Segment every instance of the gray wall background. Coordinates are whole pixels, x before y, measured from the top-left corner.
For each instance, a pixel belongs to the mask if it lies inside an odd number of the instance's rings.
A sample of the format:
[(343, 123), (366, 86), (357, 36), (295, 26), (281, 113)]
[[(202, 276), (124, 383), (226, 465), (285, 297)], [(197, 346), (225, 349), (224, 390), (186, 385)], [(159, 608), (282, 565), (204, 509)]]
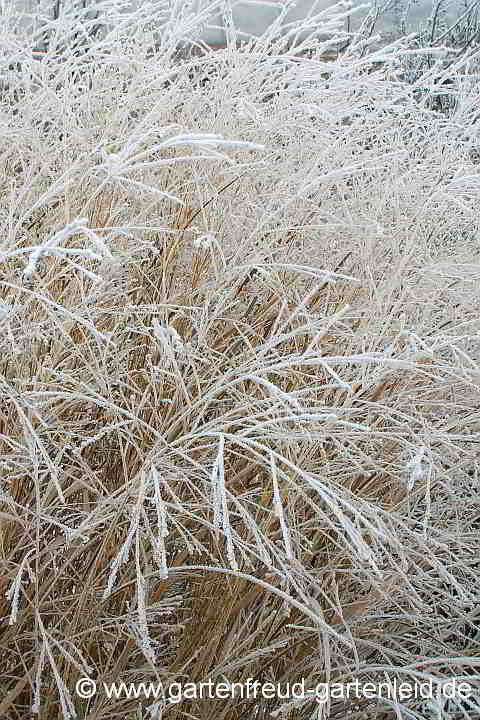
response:
[[(390, 37), (406, 33), (419, 31), (436, 12), (443, 23), (452, 24), (469, 7), (480, 6), (480, 0), (409, 0), (371, 0), (370, 11), (379, 13), (374, 32)], [(279, 15), (288, 0), (221, 0), (217, 5), (218, 10), (211, 14), (201, 31), (192, 31), (190, 37), (200, 38), (211, 44), (224, 44), (226, 39), (225, 26), (225, 17), (231, 18), (241, 40), (261, 35)], [(13, 23), (20, 28), (39, 27), (58, 12), (69, 12), (76, 7), (103, 8), (108, 13), (108, 8), (115, 9), (115, 0), (22, 0), (0, 0), (0, 22), (4, 25)], [(183, 25), (189, 13), (205, 9), (212, 3), (207, 0), (164, 0), (163, 10), (158, 9), (159, 25), (167, 14), (173, 13), (173, 21)], [(283, 25), (304, 17), (313, 11), (317, 13), (334, 5), (333, 0), (292, 0), (291, 7), (283, 21)], [(343, 21), (343, 29), (353, 31), (357, 30), (367, 14), (369, 9), (362, 9), (351, 15), (350, 19)], [(150, 4), (145, 0), (128, 0), (122, 7), (136, 9), (142, 7), (145, 11)], [(359, 0), (351, 0), (350, 4), (354, 9), (364, 4)]]
[[(374, 29), (386, 34), (398, 35), (400, 31), (411, 32), (416, 32), (432, 17), (438, 4), (438, 0), (388, 0), (378, 1), (370, 3), (370, 9), (374, 12), (378, 11), (379, 17)], [(279, 11), (274, 5), (281, 6), (282, 2), (272, 2), (270, 7), (264, 6), (246, 0), (235, 4), (232, 10), (233, 21), (237, 29), (244, 33), (259, 36), (278, 17)], [(453, 23), (458, 16), (469, 5), (459, 0), (448, 0), (440, 4), (440, 12), (444, 20)], [(297, 0), (294, 7), (285, 18), (286, 23), (308, 16), (315, 3), (311, 0)], [(350, 16), (350, 21), (345, 20), (344, 29), (357, 30), (368, 13), (369, 9), (360, 9), (361, 5), (369, 4), (356, 0), (352, 0), (351, 5), (358, 10)], [(209, 41), (222, 43), (225, 38), (225, 31), (211, 31), (207, 33)], [(330, 0), (321, 0), (315, 4), (315, 13), (336, 4)], [(217, 25), (223, 25), (221, 12), (217, 16)]]

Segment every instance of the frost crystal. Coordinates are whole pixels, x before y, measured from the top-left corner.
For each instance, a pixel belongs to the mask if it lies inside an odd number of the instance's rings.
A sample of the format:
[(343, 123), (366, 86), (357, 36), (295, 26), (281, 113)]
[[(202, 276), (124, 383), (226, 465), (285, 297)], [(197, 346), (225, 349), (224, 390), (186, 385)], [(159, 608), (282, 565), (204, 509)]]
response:
[(407, 486), (409, 491), (412, 490), (416, 483), (422, 480), (425, 476), (427, 471), (422, 461), (424, 457), (426, 449), (423, 445), (416, 450), (415, 454), (406, 466), (409, 473), (409, 478)]
[(183, 350), (184, 346), (182, 339), (176, 330), (172, 326), (161, 327), (157, 319), (153, 319), (154, 336), (166, 351), (172, 350), (178, 351)]
[(204, 250), (209, 249), (215, 242), (215, 235), (210, 232), (206, 232), (208, 233), (203, 233), (193, 240), (193, 244), (196, 248)]

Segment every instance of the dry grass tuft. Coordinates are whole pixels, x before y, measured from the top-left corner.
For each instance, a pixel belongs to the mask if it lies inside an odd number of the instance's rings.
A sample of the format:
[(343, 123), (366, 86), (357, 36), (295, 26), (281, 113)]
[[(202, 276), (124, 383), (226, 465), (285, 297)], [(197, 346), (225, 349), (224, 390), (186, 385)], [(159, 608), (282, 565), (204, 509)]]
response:
[[(152, 699), (108, 698), (100, 692), (88, 701), (74, 695), (77, 680), (89, 674), (100, 682), (246, 682), (334, 682), (463, 678), (478, 683), (478, 594), (480, 391), (478, 170), (470, 159), (477, 128), (475, 91), (464, 59), (448, 68), (458, 90), (454, 115), (438, 115), (418, 95), (435, 82), (436, 69), (412, 87), (395, 74), (404, 46), (385, 49), (383, 70), (364, 73), (376, 57), (353, 43), (350, 53), (325, 65), (321, 46), (304, 58), (313, 34), (287, 47), (273, 37), (195, 58), (174, 59), (175, 30), (153, 51), (145, 40), (147, 16), (132, 16), (117, 33), (97, 38), (81, 58), (68, 49), (39, 58), (12, 31), (9, 54), (21, 57), (22, 72), (12, 72), (2, 95), (0, 139), (2, 247), (0, 289), (0, 717), (53, 719), (147, 718)], [(278, 699), (186, 701), (162, 709), (168, 718), (264, 718), (289, 701)], [(333, 700), (324, 709), (324, 718), (422, 718), (425, 711), (419, 700), (401, 700), (397, 705), (362, 699), (348, 704)], [(311, 697), (285, 708), (292, 718), (309, 718), (318, 706)]]

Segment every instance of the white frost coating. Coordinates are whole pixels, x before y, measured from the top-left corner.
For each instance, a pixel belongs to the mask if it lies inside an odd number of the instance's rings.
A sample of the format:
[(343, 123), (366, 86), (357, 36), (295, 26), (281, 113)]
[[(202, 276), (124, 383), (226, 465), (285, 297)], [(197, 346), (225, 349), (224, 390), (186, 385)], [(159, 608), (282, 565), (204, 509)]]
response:
[(222, 520), (223, 510), (220, 486), (224, 485), (224, 437), (222, 433), (219, 437), (218, 453), (213, 466), (211, 475), (212, 495), (212, 501), (214, 513), (213, 522), (214, 528), (218, 537), (218, 533)]
[(160, 576), (164, 579), (168, 578), (167, 556), (166, 551), (165, 540), (169, 534), (167, 522), (167, 510), (160, 489), (160, 479), (158, 471), (152, 465), (151, 474), (154, 487), (154, 499), (157, 516), (157, 543), (154, 554), (154, 557), (160, 570)]
[(13, 581), (9, 589), (5, 594), (6, 598), (11, 601), (11, 612), (9, 620), (9, 625), (15, 624), (17, 620), (18, 608), (22, 583), (22, 578), (25, 570), (29, 570), (29, 575), (31, 575), (31, 571), (28, 565), (28, 558), (33, 552), (32, 548), (24, 557)]
[[(51, 255), (62, 256), (75, 255), (91, 259), (100, 260), (105, 256), (112, 258), (111, 254), (104, 242), (95, 232), (88, 228), (88, 218), (80, 217), (75, 219), (61, 230), (39, 245), (35, 247), (20, 248), (16, 250), (8, 251), (4, 253), (0, 253), (0, 262), (21, 254), (29, 253), (29, 261), (23, 273), (23, 278), (26, 280), (30, 279), (36, 270), (38, 263), (42, 257)], [(85, 234), (95, 247), (97, 252), (90, 249), (58, 247), (60, 243), (79, 233)]]
[(273, 487), (273, 503), (275, 515), (279, 520), (286, 552), (286, 557), (290, 560), (294, 559), (289, 530), (285, 520), (282, 502), (280, 497), (277, 476), (277, 470), (273, 453), (270, 453), (270, 465)]
[(409, 476), (407, 487), (410, 492), (417, 483), (424, 479), (427, 473), (427, 469), (424, 463), (426, 448), (425, 446), (419, 446), (416, 450), (414, 455), (408, 463), (407, 465), (407, 469)]

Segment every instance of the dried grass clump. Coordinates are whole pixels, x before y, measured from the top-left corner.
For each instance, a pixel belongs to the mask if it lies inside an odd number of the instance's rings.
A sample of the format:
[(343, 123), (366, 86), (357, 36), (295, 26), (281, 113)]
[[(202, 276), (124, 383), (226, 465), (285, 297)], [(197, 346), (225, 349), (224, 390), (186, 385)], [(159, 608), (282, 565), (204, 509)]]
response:
[[(125, 16), (116, 33), (99, 33), (79, 56), (64, 17), (62, 54), (50, 50), (40, 59), (32, 50), (35, 38), (22, 39), (10, 30), (7, 57), (21, 58), (2, 94), (0, 138), (2, 236), (0, 294), (0, 717), (111, 718), (262, 718), (282, 708), (293, 718), (310, 718), (318, 706), (311, 697), (293, 704), (281, 699), (188, 701), (163, 707), (146, 698), (76, 697), (75, 686), (83, 675), (107, 682), (259, 681), (316, 683), (461, 678), (478, 683), (478, 602), (480, 389), (478, 169), (470, 159), (478, 122), (466, 58), (448, 68), (459, 89), (455, 114), (445, 118), (427, 107), (396, 72), (407, 46), (402, 42), (382, 51), (383, 69), (365, 72), (378, 56), (355, 39), (348, 54), (324, 64), (325, 45), (313, 43), (318, 23), (333, 34), (335, 14), (292, 27), (290, 37), (278, 40), (274, 32), (244, 47), (177, 58), (178, 24), (170, 23), (161, 44), (147, 46), (145, 12)], [(421, 700), (339, 702), (321, 706), (324, 718), (422, 718)], [(442, 70), (439, 66), (417, 82), (424, 92)], [(476, 710), (464, 703), (463, 717), (475, 717)]]

